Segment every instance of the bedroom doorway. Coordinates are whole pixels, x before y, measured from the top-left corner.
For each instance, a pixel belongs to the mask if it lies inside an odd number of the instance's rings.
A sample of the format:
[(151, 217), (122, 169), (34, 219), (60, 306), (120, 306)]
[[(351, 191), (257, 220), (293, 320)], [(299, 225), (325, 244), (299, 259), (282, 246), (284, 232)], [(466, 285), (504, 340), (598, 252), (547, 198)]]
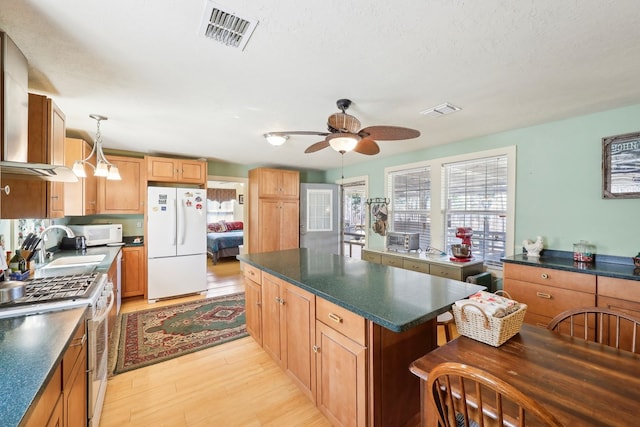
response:
[(240, 274), (240, 262), (234, 257), (243, 250), (244, 238), (244, 225), (247, 212), (245, 200), (248, 183), (248, 179), (231, 177), (215, 176), (209, 175), (207, 182), (207, 255), (208, 286), (210, 291), (219, 288), (224, 288), (229, 280), (234, 281), (234, 275)]

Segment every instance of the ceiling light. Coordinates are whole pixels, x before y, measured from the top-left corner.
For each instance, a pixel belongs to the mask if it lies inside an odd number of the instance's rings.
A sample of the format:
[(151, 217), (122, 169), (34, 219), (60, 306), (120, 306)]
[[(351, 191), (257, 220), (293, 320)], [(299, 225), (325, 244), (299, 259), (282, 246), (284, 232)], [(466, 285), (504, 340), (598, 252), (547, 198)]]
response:
[(353, 150), (361, 139), (359, 135), (355, 134), (341, 133), (335, 133), (327, 136), (327, 140), (332, 148), (336, 151), (342, 154)]
[(425, 115), (431, 117), (438, 117), (452, 113), (461, 110), (461, 108), (453, 105), (449, 103), (445, 103), (426, 110), (421, 111), (420, 114)]
[(289, 138), (287, 135), (283, 135), (275, 133), (267, 133), (263, 135), (267, 141), (268, 142), (272, 145), (275, 146), (279, 146), (283, 144)]
[[(75, 175), (83, 178), (87, 176), (84, 167), (85, 163), (94, 169), (94, 176), (99, 177), (106, 177), (107, 180), (122, 180), (117, 167), (109, 162), (103, 153), (100, 129), (100, 122), (103, 120), (108, 120), (108, 118), (104, 116), (93, 114), (89, 116), (97, 121), (97, 125), (96, 138), (91, 152), (85, 159), (75, 161), (72, 170)], [(89, 161), (94, 154), (96, 155), (95, 165), (89, 162)]]

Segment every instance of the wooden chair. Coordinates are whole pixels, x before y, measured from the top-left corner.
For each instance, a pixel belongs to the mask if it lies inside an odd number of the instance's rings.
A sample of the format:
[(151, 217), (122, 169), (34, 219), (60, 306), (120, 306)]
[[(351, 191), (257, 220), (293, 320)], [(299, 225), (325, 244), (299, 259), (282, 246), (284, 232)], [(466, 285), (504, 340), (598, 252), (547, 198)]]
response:
[(605, 307), (584, 307), (565, 311), (553, 318), (547, 326), (547, 329), (568, 335), (636, 353), (640, 353), (640, 348), (638, 344), (640, 329), (640, 319), (622, 312), (615, 311)]
[(440, 426), (446, 427), (505, 426), (514, 426), (539, 425), (555, 427), (563, 425), (550, 412), (534, 400), (499, 378), (485, 371), (475, 367), (459, 363), (445, 362), (435, 367), (428, 375), (427, 394), (428, 404), (432, 405), (429, 409), (436, 409)]

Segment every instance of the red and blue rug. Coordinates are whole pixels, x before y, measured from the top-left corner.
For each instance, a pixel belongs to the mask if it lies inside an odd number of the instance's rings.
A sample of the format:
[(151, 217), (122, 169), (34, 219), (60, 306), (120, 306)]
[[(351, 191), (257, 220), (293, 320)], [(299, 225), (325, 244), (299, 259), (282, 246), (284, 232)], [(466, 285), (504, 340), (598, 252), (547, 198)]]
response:
[(244, 293), (193, 301), (141, 311), (122, 314), (121, 318), (117, 357), (113, 373), (118, 374), (154, 364), (240, 338), (246, 336), (245, 309)]

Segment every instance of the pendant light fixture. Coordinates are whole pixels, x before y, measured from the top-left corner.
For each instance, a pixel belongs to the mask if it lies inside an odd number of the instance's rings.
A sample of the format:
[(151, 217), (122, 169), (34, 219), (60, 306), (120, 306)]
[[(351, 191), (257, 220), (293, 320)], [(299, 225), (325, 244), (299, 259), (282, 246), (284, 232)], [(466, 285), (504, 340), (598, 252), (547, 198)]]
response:
[[(100, 130), (100, 121), (109, 119), (107, 117), (95, 114), (89, 116), (97, 122), (96, 138), (91, 152), (85, 159), (75, 161), (72, 170), (75, 175), (82, 178), (87, 177), (84, 167), (85, 163), (94, 169), (94, 176), (99, 177), (106, 177), (107, 180), (121, 180), (118, 168), (107, 160), (103, 152), (101, 135)], [(96, 158), (95, 165), (89, 162), (89, 161), (95, 152)]]

